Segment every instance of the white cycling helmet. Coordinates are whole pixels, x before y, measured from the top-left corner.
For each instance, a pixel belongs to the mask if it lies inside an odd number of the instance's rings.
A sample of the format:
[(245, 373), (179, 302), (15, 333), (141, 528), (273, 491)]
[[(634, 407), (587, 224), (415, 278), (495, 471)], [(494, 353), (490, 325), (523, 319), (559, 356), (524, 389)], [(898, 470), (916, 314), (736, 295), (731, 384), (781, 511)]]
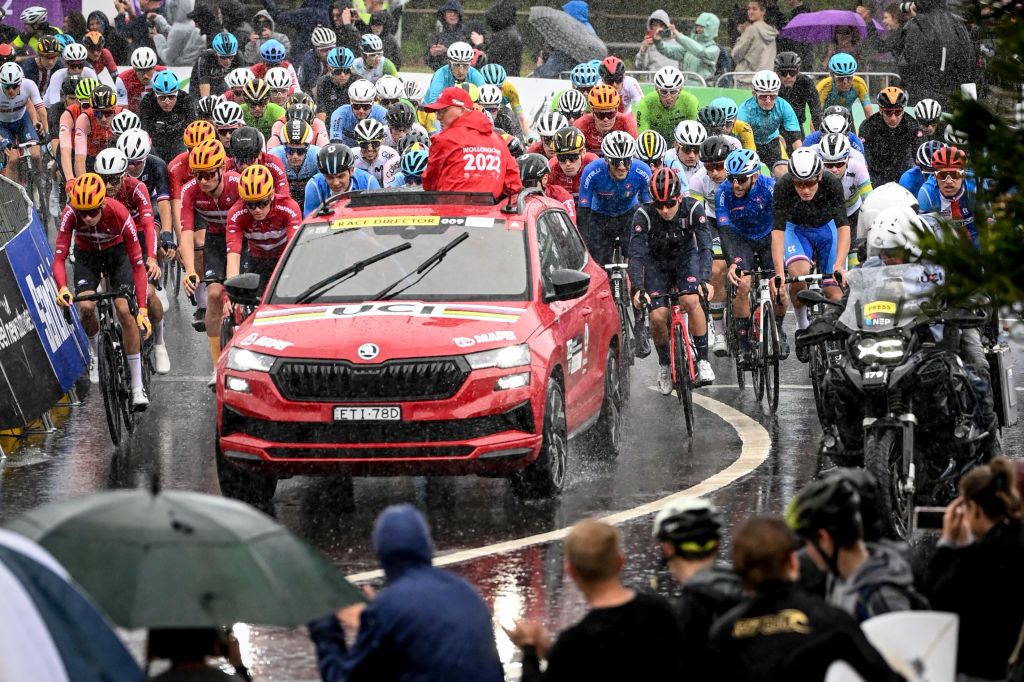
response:
[(289, 71), (283, 67), (272, 67), (267, 72), (264, 81), (271, 90), (279, 90), (290, 89), (292, 86), (292, 80)]
[(683, 87), (684, 81), (684, 77), (682, 73), (678, 68), (671, 66), (665, 66), (656, 72), (654, 79), (654, 84), (656, 89), (666, 91), (679, 90)]
[(717, 535), (722, 526), (721, 512), (718, 508), (703, 498), (686, 496), (669, 503), (657, 513), (653, 521), (652, 534), (655, 539), (675, 544), (688, 540), (705, 540)]
[(426, 93), (426, 86), (414, 80), (409, 80), (404, 83), (404, 90), (406, 98), (412, 103), (417, 105), (421, 103)]
[(560, 113), (551, 111), (541, 114), (534, 129), (537, 134), (541, 137), (553, 137), (559, 129), (569, 126), (569, 123), (566, 117)]
[(486, 84), (479, 88), (478, 102), (482, 107), (489, 108), (500, 107), (503, 100), (503, 96), (501, 90), (496, 85)]
[(71, 43), (63, 47), (62, 53), (62, 57), (65, 62), (85, 62), (88, 58), (88, 52), (85, 46), (79, 43)]
[(790, 175), (796, 180), (809, 180), (820, 176), (823, 168), (822, 160), (816, 152), (809, 148), (800, 148), (791, 153), (788, 165)]
[(371, 33), (361, 35), (360, 44), (360, 52), (364, 54), (378, 54), (382, 52), (383, 48), (383, 44), (380, 37)]
[(36, 6), (32, 6), (23, 10), (20, 14), (20, 20), (27, 25), (34, 25), (46, 22), (48, 21), (48, 12), (46, 8)]
[(941, 105), (936, 101), (932, 99), (923, 99), (914, 106), (914, 116), (920, 122), (928, 124), (936, 122), (941, 116), (943, 112)]
[(700, 146), (707, 138), (707, 132), (704, 126), (697, 121), (689, 120), (679, 122), (673, 132), (673, 138), (677, 144), (691, 146)]
[(349, 98), (352, 103), (370, 103), (375, 99), (376, 93), (376, 88), (369, 80), (361, 79), (352, 83), (348, 89)]
[(848, 136), (844, 134), (830, 133), (824, 136), (818, 145), (818, 153), (822, 161), (831, 162), (845, 161), (850, 157), (851, 145)]
[(762, 70), (755, 73), (751, 82), (752, 90), (757, 93), (777, 94), (781, 87), (781, 81), (778, 75), (774, 71), (768, 70)]
[(385, 135), (384, 125), (377, 120), (372, 118), (366, 118), (358, 122), (354, 127), (353, 136), (357, 143), (362, 142), (381, 142)]
[(944, 141), (948, 144), (963, 148), (968, 145), (968, 139), (966, 133), (955, 129), (952, 125), (947, 125), (947, 126), (944, 132)]
[(133, 129), (141, 128), (141, 121), (138, 115), (129, 110), (125, 109), (115, 115), (111, 120), (111, 130), (117, 135), (121, 135), (127, 131)]
[(10, 87), (19, 86), (24, 79), (24, 73), (20, 65), (15, 62), (9, 62), (0, 66), (0, 86), (5, 88)]
[(467, 64), (471, 63), (474, 55), (474, 49), (466, 42), (458, 41), (451, 44), (447, 50), (447, 57), (450, 62), (455, 63), (462, 63)]
[(128, 165), (128, 159), (125, 153), (116, 147), (112, 147), (102, 150), (95, 158), (95, 162), (94, 171), (101, 175), (117, 175), (126, 172)]
[(334, 47), (337, 42), (337, 36), (335, 31), (326, 27), (319, 26), (313, 30), (311, 37), (311, 42), (314, 48), (321, 48)]
[(905, 206), (892, 206), (882, 210), (874, 219), (866, 237), (866, 243), (869, 256), (877, 256), (884, 251), (900, 249), (905, 249), (913, 261), (919, 259), (922, 253), (919, 241), (918, 232), (926, 228), (924, 222), (912, 208)]
[(245, 125), (243, 111), (239, 103), (232, 101), (224, 101), (217, 104), (213, 112), (213, 121), (216, 127), (242, 126)]
[(234, 89), (244, 87), (247, 83), (256, 77), (248, 67), (240, 67), (232, 70), (224, 77), (224, 81), (228, 88)]
[(837, 114), (831, 114), (823, 117), (821, 124), (823, 134), (833, 133), (846, 135), (849, 131), (849, 123), (844, 116)]
[(916, 212), (918, 205), (916, 196), (898, 183), (891, 182), (875, 188), (864, 197), (858, 219), (858, 234), (866, 235), (875, 218), (885, 209), (894, 206), (904, 206), (909, 207)]
[(144, 160), (149, 154), (152, 147), (149, 134), (142, 129), (134, 128), (126, 131), (117, 138), (116, 147), (122, 151), (130, 162), (135, 162)]
[(569, 89), (562, 92), (558, 102), (558, 109), (560, 113), (567, 116), (571, 115), (577, 117), (587, 110), (588, 103), (584, 94), (578, 90), (573, 89)]
[(400, 99), (404, 93), (404, 89), (402, 81), (397, 77), (389, 75), (384, 75), (376, 82), (375, 86), (377, 95), (380, 99), (393, 100)]
[(130, 57), (130, 66), (136, 70), (142, 70), (154, 68), (157, 64), (157, 56), (154, 50), (148, 47), (140, 47), (133, 51)]
[(607, 159), (631, 159), (635, 157), (637, 153), (637, 147), (636, 140), (625, 131), (616, 130), (611, 132), (604, 137), (601, 146), (602, 155)]

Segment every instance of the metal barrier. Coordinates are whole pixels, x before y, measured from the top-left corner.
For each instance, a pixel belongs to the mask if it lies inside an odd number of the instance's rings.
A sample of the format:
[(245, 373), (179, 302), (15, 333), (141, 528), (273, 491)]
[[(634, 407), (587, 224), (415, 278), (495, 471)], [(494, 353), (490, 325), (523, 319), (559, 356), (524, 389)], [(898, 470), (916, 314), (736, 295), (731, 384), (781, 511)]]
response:
[[(857, 75), (865, 79), (869, 93), (875, 93), (891, 85), (900, 85), (900, 75), (892, 72), (858, 72)], [(749, 83), (755, 72), (743, 71), (725, 72), (716, 78), (715, 87), (736, 87), (737, 82), (741, 80), (744, 85)], [(816, 82), (822, 78), (830, 76), (830, 72), (803, 71), (803, 73), (811, 77)]]
[[(700, 74), (690, 71), (681, 71), (686, 84), (702, 87), (707, 87), (707, 82)], [(646, 82), (653, 82), (653, 76), (658, 71), (637, 71), (626, 71), (626, 75), (632, 76), (639, 81)], [(565, 79), (569, 78), (570, 71), (564, 71), (559, 74)]]

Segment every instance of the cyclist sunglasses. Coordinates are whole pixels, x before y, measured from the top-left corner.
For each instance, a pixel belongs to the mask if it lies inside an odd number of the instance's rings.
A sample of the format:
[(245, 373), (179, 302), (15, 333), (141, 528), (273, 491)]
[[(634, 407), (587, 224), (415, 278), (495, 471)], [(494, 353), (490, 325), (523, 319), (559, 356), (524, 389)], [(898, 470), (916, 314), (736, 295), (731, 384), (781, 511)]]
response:
[(887, 116), (894, 117), (902, 115), (904, 112), (904, 108), (895, 108), (885, 107), (881, 109), (883, 116)]
[(746, 183), (754, 177), (751, 175), (730, 175), (727, 179), (734, 184), (742, 185)]
[(687, 145), (679, 144), (679, 149), (684, 152), (695, 153), (699, 153), (700, 147), (693, 145)]
[(389, 108), (400, 101), (397, 99), (381, 99), (379, 102), (381, 106), (386, 107), (384, 108)]
[(957, 170), (941, 170), (935, 172), (936, 179), (941, 180), (958, 179), (963, 177), (963, 171)]
[(351, 70), (348, 68), (336, 68), (332, 70), (333, 75), (346, 75), (351, 73)]
[(794, 180), (793, 183), (795, 187), (799, 188), (808, 189), (818, 185), (820, 180), (816, 179), (813, 179), (811, 180)]
[(781, 77), (795, 77), (799, 72), (795, 69), (778, 69), (777, 74)]
[(304, 156), (308, 151), (307, 147), (301, 146), (298, 147), (294, 146), (286, 146), (286, 152), (288, 156)]
[(610, 120), (615, 118), (617, 114), (617, 110), (606, 110), (598, 111), (594, 110), (593, 114), (595, 118), (603, 120)]
[(631, 158), (606, 158), (606, 162), (607, 162), (609, 166), (630, 167), (632, 160)]
[(122, 173), (114, 175), (100, 175), (101, 179), (107, 184), (116, 185), (121, 183), (125, 177), (125, 173)]
[(374, 150), (380, 148), (382, 144), (381, 140), (371, 140), (367, 141), (362, 141), (358, 142), (358, 146), (362, 149), (369, 150)]
[(266, 199), (258, 201), (249, 201), (245, 202), (246, 208), (250, 210), (256, 210), (265, 208), (269, 206), (272, 200), (272, 197), (267, 197)]
[(97, 208), (85, 210), (75, 210), (75, 213), (79, 216), (83, 218), (94, 218), (98, 216), (102, 213), (103, 207), (97, 207)]
[(678, 199), (672, 199), (663, 202), (657, 201), (652, 202), (655, 208), (661, 210), (669, 210), (675, 207), (678, 203)]
[(172, 93), (170, 94), (160, 94), (156, 95), (157, 100), (165, 101), (170, 100), (176, 99), (178, 95), (177, 93)]
[(372, 103), (352, 103), (351, 106), (353, 110), (371, 110), (373, 105)]
[(834, 169), (838, 169), (846, 166), (847, 162), (845, 159), (844, 161), (830, 162), (824, 162), (823, 164), (825, 168)]
[(572, 153), (568, 154), (562, 154), (556, 155), (558, 161), (563, 162), (573, 162), (577, 161), (581, 158), (581, 154), (577, 153)]
[(193, 174), (197, 180), (208, 180), (217, 179), (220, 175), (222, 169), (215, 169), (217, 170), (203, 171), (197, 171)]
[(658, 89), (658, 93), (664, 95), (675, 95), (679, 93), (681, 89), (675, 88), (673, 89)]
[(703, 165), (706, 171), (719, 171), (723, 170), (725, 166), (724, 162), (703, 162)]

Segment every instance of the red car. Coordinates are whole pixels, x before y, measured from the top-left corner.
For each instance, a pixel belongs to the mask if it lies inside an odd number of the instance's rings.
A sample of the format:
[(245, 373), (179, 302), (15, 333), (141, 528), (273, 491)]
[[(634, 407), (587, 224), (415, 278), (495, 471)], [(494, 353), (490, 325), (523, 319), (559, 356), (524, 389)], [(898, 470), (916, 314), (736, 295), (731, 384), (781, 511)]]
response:
[[(514, 493), (522, 497), (556, 496), (565, 485), (570, 438), (595, 427), (593, 446), (613, 457), (619, 448), (627, 366), (619, 357), (619, 323), (604, 270), (592, 261), (576, 228), (557, 202), (529, 189), (514, 200), (497, 204), (489, 195), (393, 191), (342, 196), (306, 220), (284, 254), (255, 313), (238, 328), (217, 366), (217, 470), (223, 494), (265, 504), (273, 497), (278, 478), (309, 474), (353, 475), (468, 474), (509, 477)], [(256, 275), (243, 275), (226, 283), (233, 301), (256, 304)]]

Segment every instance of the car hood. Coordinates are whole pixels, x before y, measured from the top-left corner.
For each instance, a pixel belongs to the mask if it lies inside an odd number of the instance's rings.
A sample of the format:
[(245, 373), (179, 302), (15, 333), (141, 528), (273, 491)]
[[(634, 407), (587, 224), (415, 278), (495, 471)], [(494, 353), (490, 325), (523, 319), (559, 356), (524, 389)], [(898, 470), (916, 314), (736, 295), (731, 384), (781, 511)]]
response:
[(380, 302), (294, 306), (282, 305), (263, 306), (238, 329), (232, 343), (238, 347), (282, 357), (341, 359), (370, 364), (398, 358), (458, 355), (526, 342), (541, 325), (536, 314), (525, 302), (506, 304), (491, 303), (481, 304), (405, 301)]

